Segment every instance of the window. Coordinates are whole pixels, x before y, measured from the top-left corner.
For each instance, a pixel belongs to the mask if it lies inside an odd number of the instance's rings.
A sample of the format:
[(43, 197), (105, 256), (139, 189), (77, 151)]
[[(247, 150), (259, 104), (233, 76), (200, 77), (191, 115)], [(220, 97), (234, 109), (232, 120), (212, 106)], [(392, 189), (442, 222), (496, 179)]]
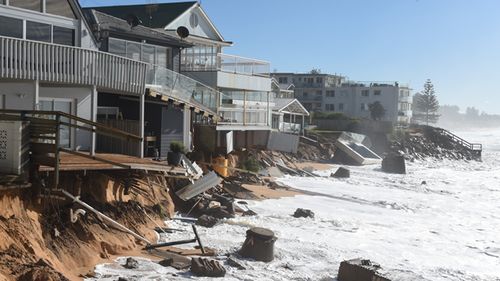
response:
[(50, 43), (52, 38), (52, 32), (51, 25), (36, 22), (26, 21), (26, 39), (31, 40), (37, 41), (48, 42)]
[(316, 77), (316, 83), (322, 83), (323, 81), (322, 77)]
[(322, 95), (322, 91), (321, 90), (317, 90), (316, 92), (316, 96), (319, 97), (323, 96)]
[(141, 60), (141, 45), (138, 43), (131, 42), (127, 42), (126, 55), (128, 58), (139, 61)]
[(42, 0), (10, 0), (9, 3), (10, 6), (26, 9), (41, 12), (42, 10)]
[(368, 97), (369, 95), (369, 90), (363, 90), (362, 89), (361, 94), (363, 97)]
[(55, 26), (53, 26), (53, 43), (58, 44), (72, 46), (76, 45), (75, 44), (75, 39), (74, 30), (72, 29)]
[(46, 2), (46, 13), (62, 16), (64, 17), (76, 19), (76, 17), (71, 6), (67, 0), (45, 0)]
[(287, 84), (288, 82), (288, 77), (279, 77), (278, 82), (281, 84)]
[(303, 92), (303, 95), (301, 95), (305, 98), (309, 97), (308, 96), (308, 93), (307, 92)]
[(3, 36), (19, 38), (23, 38), (23, 22), (22, 20), (8, 17), (0, 16), (0, 35)]
[(344, 109), (344, 105), (345, 104), (342, 103), (338, 104), (338, 109), (339, 111), (343, 111)]
[(368, 107), (366, 103), (361, 103), (361, 110), (364, 111), (368, 110)]
[(374, 93), (375, 96), (380, 96), (381, 94), (381, 90), (375, 90)]
[(333, 90), (327, 90), (326, 92), (326, 96), (329, 97), (335, 97), (335, 91)]
[(325, 110), (328, 111), (335, 111), (335, 105), (333, 104), (326, 104), (325, 106)]

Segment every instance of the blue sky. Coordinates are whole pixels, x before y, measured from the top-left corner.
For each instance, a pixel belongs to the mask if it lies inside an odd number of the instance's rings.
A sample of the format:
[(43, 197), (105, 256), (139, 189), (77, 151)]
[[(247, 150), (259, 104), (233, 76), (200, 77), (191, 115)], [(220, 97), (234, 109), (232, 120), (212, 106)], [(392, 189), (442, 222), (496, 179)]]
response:
[[(457, 104), (464, 110), (466, 106), (474, 106), (482, 111), (500, 114), (500, 1), (495, 0), (292, 0), (202, 0), (202, 6), (226, 39), (234, 42), (234, 46), (226, 49), (228, 53), (271, 61), (271, 68), (281, 72), (305, 72), (315, 68), (321, 69), (323, 73), (338, 73), (360, 81), (397, 81), (410, 83), (415, 93), (421, 89), (426, 78), (432, 79), (441, 104)], [(146, 3), (176, 2), (167, 0), (80, 0), (82, 6)]]

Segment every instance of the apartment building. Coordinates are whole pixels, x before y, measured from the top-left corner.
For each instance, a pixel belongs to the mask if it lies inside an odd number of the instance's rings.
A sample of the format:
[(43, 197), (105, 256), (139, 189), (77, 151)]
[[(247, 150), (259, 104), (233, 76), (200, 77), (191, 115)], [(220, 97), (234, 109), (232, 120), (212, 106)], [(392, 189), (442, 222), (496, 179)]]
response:
[(409, 124), (411, 117), (411, 106), (412, 102), (410, 86), (395, 82), (358, 82), (350, 81), (345, 77), (337, 75), (306, 73), (302, 74), (290, 73), (272, 73), (272, 77), (277, 80), (280, 85), (285, 88), (293, 84), (295, 97), (302, 103), (307, 110), (315, 112), (339, 112), (351, 117), (360, 118), (370, 118), (369, 105), (375, 102), (380, 102), (386, 111), (382, 120), (391, 122), (395, 124)]

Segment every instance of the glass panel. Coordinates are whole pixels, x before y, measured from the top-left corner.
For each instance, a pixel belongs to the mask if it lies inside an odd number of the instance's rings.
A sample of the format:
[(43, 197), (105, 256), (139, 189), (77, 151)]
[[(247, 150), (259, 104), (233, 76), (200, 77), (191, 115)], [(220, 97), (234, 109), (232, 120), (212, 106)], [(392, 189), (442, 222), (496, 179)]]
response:
[(10, 6), (12, 6), (20, 8), (27, 9), (35, 11), (41, 12), (42, 2), (42, 0), (10, 0), (9, 3)]
[(143, 45), (142, 48), (142, 52), (141, 61), (151, 64), (154, 64), (155, 62), (155, 47), (147, 45)]
[(157, 47), (156, 50), (157, 54), (156, 56), (156, 60), (155, 64), (163, 67), (167, 67), (168, 69), (167, 60), (167, 49), (162, 47)]
[[(60, 129), (60, 146), (63, 147), (70, 147), (70, 130), (69, 126), (61, 126)], [(54, 111), (61, 111), (65, 113), (71, 114), (71, 102), (69, 101), (55, 101), (54, 104)], [(66, 117), (61, 117), (61, 122), (69, 123), (71, 121)]]
[(0, 16), (0, 35), (5, 36), (19, 38), (23, 38), (23, 22), (22, 20), (8, 17)]
[(70, 5), (67, 0), (45, 0), (46, 2), (46, 12), (52, 14), (66, 17), (75, 19), (76, 18), (74, 13)]
[(51, 101), (47, 101), (41, 100), (43, 101), (39, 101), (39, 110), (44, 111), (51, 111), (53, 110), (52, 106), (52, 102)]
[(36, 41), (51, 42), (51, 26), (47, 24), (45, 24), (34, 22), (27, 21), (26, 24), (26, 39), (32, 40)]
[(126, 47), (126, 42), (124, 41), (111, 38), (109, 38), (108, 47), (108, 51), (113, 54), (125, 57), (127, 56)]
[(74, 30), (72, 29), (55, 26), (53, 26), (53, 43), (58, 44), (72, 46), (74, 46), (75, 37), (74, 34)]
[(141, 60), (141, 47), (139, 43), (127, 42), (127, 51), (126, 56), (131, 59), (139, 61)]

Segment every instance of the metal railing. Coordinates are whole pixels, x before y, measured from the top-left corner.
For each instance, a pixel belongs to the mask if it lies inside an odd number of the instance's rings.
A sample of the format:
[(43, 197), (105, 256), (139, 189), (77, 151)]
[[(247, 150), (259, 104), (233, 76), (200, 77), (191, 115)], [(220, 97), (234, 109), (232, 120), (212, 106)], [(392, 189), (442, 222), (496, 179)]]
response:
[(213, 111), (216, 112), (220, 93), (214, 89), (201, 83), (198, 81), (181, 74), (160, 66), (149, 66), (147, 73), (146, 82), (147, 87), (155, 89), (160, 92), (185, 102), (190, 103), (196, 102)]
[(80, 48), (41, 42), (4, 37), (0, 36), (0, 78), (39, 80), (45, 82), (88, 85), (95, 85), (99, 88), (121, 92), (140, 94), (144, 92), (147, 64), (137, 61), (103, 52)]

